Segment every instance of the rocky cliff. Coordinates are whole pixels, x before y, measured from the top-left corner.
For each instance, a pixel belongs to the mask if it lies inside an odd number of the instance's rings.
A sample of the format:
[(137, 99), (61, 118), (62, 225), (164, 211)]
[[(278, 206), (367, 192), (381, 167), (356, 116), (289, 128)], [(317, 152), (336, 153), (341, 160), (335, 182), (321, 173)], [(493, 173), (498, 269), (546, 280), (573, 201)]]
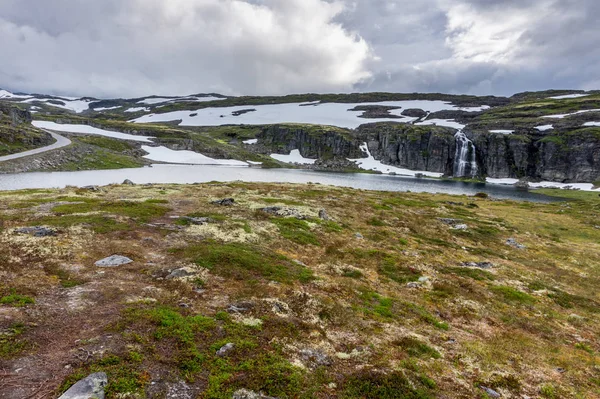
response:
[[(419, 126), (396, 123), (373, 123), (363, 125), (354, 131), (339, 128), (277, 125), (264, 127), (258, 137), (260, 145), (256, 149), (262, 152), (288, 153), (294, 149), (299, 149), (302, 156), (309, 158), (331, 159), (336, 158), (358, 158), (366, 156), (358, 147), (365, 142), (374, 158), (386, 164), (409, 169), (443, 173), (452, 177), (457, 156), (456, 129), (436, 126)], [(564, 132), (558, 131), (547, 134), (532, 129), (522, 134), (502, 134), (465, 132), (474, 145), (478, 177), (505, 178), (525, 178), (561, 182), (594, 182), (600, 180), (600, 135), (595, 128)]]

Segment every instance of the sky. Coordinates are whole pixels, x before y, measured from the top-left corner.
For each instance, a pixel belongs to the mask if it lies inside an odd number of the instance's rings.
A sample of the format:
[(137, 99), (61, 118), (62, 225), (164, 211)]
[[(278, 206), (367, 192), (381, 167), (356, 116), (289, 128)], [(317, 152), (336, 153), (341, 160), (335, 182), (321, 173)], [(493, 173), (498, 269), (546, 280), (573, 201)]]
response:
[(228, 95), (276, 95), (313, 92), (440, 92), (456, 94), (511, 95), (518, 92), (551, 89), (600, 89), (600, 0), (200, 0), (0, 0), (0, 87), (11, 91), (106, 98), (217, 93)]

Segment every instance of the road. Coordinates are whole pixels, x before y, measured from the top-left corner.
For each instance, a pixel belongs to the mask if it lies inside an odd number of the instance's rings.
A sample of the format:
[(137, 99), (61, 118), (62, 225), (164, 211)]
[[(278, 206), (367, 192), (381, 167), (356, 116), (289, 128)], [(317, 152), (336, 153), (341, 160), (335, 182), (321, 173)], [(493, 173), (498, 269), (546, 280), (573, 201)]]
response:
[(68, 139), (56, 133), (47, 130), (41, 129), (43, 130), (51, 135), (56, 141), (55, 143), (51, 145), (22, 152), (8, 155), (4, 156), (0, 156), (0, 162), (17, 159), (46, 152), (64, 147), (65, 147), (71, 144), (71, 140)]

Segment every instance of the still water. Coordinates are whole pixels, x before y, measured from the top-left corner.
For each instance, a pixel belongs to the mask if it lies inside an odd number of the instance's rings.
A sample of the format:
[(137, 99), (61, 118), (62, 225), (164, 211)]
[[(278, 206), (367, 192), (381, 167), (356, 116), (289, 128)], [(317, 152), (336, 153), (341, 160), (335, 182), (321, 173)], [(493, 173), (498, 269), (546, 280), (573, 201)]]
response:
[(384, 175), (319, 172), (309, 170), (289, 169), (269, 169), (200, 165), (178, 165), (159, 164), (148, 167), (131, 169), (64, 172), (44, 172), (9, 174), (0, 175), (0, 190), (12, 190), (38, 188), (61, 188), (68, 186), (107, 185), (129, 179), (138, 184), (153, 183), (165, 184), (170, 183), (188, 184), (214, 181), (227, 182), (237, 181), (254, 182), (318, 183), (329, 185), (381, 191), (443, 193), (459, 195), (472, 195), (478, 192), (485, 192), (495, 198), (547, 202), (556, 201), (556, 199), (509, 186), (479, 183), (469, 183)]

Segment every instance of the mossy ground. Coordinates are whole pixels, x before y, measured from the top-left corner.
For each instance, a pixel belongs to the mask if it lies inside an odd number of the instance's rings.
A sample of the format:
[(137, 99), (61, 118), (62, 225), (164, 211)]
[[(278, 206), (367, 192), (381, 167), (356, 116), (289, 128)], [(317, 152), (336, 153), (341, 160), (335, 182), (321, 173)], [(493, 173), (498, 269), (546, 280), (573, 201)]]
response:
[[(599, 326), (600, 241), (599, 198), (583, 196), (561, 203), (543, 204), (424, 194), (373, 192), (313, 185), (216, 183), (196, 185), (110, 186), (99, 192), (76, 189), (2, 192), (0, 206), (0, 371), (0, 393), (7, 398), (23, 398), (39, 390), (51, 398), (91, 372), (104, 371), (109, 375), (108, 397), (164, 397), (172, 385), (184, 383), (196, 398), (230, 398), (233, 391), (242, 387), (282, 398), (485, 398), (481, 385), (497, 390), (505, 397), (591, 398), (600, 397)], [(54, 237), (34, 237), (14, 233), (14, 227), (49, 225), (59, 230)], [(98, 269), (93, 262), (113, 254), (127, 255), (135, 262), (115, 269)], [(273, 216), (258, 210), (268, 204), (291, 208), (302, 218)], [(208, 216), (213, 221), (202, 226), (179, 222), (179, 216)], [(438, 218), (457, 218), (469, 226), (467, 231), (454, 231)], [(217, 206), (210, 201), (231, 196), (237, 201), (233, 207)], [(495, 266), (486, 270), (463, 266), (463, 262), (491, 262)], [(192, 275), (174, 279), (165, 277), (182, 266)], [(305, 354), (308, 349), (323, 354), (329, 361), (320, 363)], [(223, 358), (215, 354), (227, 342), (235, 348)], [(527, 247), (518, 250), (505, 244), (510, 236)], [(322, 208), (332, 218), (326, 222), (317, 217)]]

